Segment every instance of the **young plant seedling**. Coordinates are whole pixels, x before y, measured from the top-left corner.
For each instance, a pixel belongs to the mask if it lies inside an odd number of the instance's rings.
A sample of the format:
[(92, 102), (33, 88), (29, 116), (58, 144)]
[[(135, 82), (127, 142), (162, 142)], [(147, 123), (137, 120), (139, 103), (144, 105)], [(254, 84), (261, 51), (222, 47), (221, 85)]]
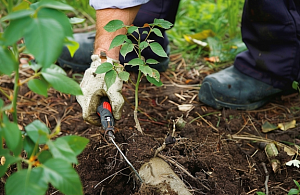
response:
[[(127, 54), (133, 51), (137, 54), (138, 57), (133, 59), (128, 62), (127, 66), (138, 66), (138, 75), (137, 80), (135, 84), (135, 103), (134, 118), (138, 131), (143, 132), (137, 117), (138, 105), (138, 89), (142, 75), (146, 77), (149, 82), (157, 86), (162, 86), (162, 82), (160, 80), (160, 73), (155, 69), (150, 67), (149, 64), (156, 64), (159, 62), (154, 59), (145, 59), (142, 55), (142, 51), (148, 47), (156, 54), (161, 57), (167, 57), (166, 53), (160, 44), (152, 40), (148, 39), (150, 34), (153, 33), (160, 37), (164, 37), (163, 36), (159, 28), (168, 29), (172, 27), (172, 23), (162, 19), (155, 19), (152, 24), (146, 24), (142, 27), (124, 25), (123, 21), (117, 20), (113, 20), (108, 23), (104, 28), (107, 32), (114, 32), (124, 27), (127, 31), (127, 35), (117, 35), (112, 41), (109, 49), (117, 47), (121, 47), (120, 51), (121, 55), (125, 58)], [(108, 89), (115, 81), (117, 76), (124, 81), (127, 82), (129, 79), (130, 74), (126, 72), (124, 67), (117, 64), (112, 64), (108, 62), (105, 62), (98, 67), (96, 71), (97, 74), (105, 73), (105, 82)], [(127, 36), (132, 36), (135, 40), (134, 44)], [(146, 38), (142, 40), (141, 37), (142, 34), (146, 34)], [(146, 27), (149, 30), (145, 30)]]

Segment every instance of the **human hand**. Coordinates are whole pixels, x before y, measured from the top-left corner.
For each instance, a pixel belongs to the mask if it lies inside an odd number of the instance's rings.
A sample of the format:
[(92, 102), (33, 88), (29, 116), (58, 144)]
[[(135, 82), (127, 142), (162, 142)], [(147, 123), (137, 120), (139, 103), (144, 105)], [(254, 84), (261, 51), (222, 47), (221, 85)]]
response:
[[(99, 126), (101, 125), (100, 117), (96, 114), (96, 110), (100, 103), (100, 97), (106, 96), (109, 98), (112, 108), (113, 115), (116, 120), (120, 119), (121, 117), (122, 108), (124, 104), (124, 99), (121, 93), (122, 86), (124, 82), (117, 76), (115, 83), (107, 90), (107, 87), (104, 80), (105, 73), (101, 74), (96, 74), (95, 72), (98, 66), (101, 65), (101, 58), (97, 55), (92, 55), (91, 57), (93, 62), (92, 62), (90, 67), (85, 72), (83, 79), (80, 84), (81, 90), (82, 88), (83, 95), (76, 96), (77, 101), (81, 105), (83, 118), (86, 121), (92, 124)], [(113, 63), (114, 62), (119, 62), (108, 57), (107, 58), (107, 62)]]

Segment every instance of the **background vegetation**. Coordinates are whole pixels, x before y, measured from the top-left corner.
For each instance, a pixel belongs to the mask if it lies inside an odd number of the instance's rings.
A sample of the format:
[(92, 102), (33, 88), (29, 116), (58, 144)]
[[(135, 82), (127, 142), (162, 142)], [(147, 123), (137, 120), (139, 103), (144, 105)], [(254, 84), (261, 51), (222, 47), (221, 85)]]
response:
[[(168, 31), (168, 35), (171, 41), (172, 48), (171, 53), (182, 53), (184, 58), (191, 66), (204, 57), (217, 57), (214, 59), (210, 60), (209, 66), (214, 67), (222, 65), (225, 62), (231, 62), (235, 59), (236, 54), (246, 49), (241, 40), (240, 26), (242, 11), (244, 0), (181, 0), (180, 6), (178, 12), (175, 27)], [(81, 28), (92, 29), (95, 24), (95, 12), (93, 8), (89, 6), (89, 0), (60, 0), (76, 8), (75, 14), (71, 13), (70, 17), (76, 16), (77, 17), (85, 18), (87, 20), (82, 24), (78, 24), (73, 28)], [(24, 0), (0, 0), (1, 4), (12, 3), (16, 5)], [(188, 39), (191, 37), (209, 44), (207, 46), (202, 46)], [(1, 6), (0, 14), (2, 17), (6, 15), (7, 11)], [(27, 0), (26, 1), (35, 2), (38, 0)]]

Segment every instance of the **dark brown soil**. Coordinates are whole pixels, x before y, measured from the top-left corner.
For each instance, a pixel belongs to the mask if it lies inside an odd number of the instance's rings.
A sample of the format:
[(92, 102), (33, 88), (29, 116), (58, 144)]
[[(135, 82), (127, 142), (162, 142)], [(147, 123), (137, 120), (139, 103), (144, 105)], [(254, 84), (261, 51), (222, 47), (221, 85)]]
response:
[[(175, 130), (176, 143), (169, 145), (160, 153), (184, 182), (193, 194), (198, 195), (202, 194), (213, 195), (226, 194), (230, 195), (249, 194), (255, 194), (260, 191), (264, 193), (266, 176), (263, 166), (267, 168), (269, 176), (268, 186), (269, 194), (280, 195), (286, 194), (292, 188), (296, 188), (293, 179), (299, 181), (300, 177), (298, 168), (291, 166), (285, 166), (285, 163), (293, 158), (280, 149), (277, 158), (281, 163), (279, 170), (274, 173), (264, 150), (264, 140), (269, 139), (278, 142), (299, 144), (299, 127), (285, 131), (277, 130), (267, 133), (261, 133), (262, 124), (267, 121), (276, 125), (281, 122), (299, 121), (300, 100), (298, 96), (282, 97), (275, 98), (272, 102), (255, 111), (215, 110), (199, 102), (197, 98), (198, 90), (192, 83), (199, 84), (210, 71), (201, 66), (197, 65), (197, 69), (188, 70), (184, 65), (184, 61), (177, 56), (173, 56), (169, 70), (162, 74), (163, 87), (157, 88), (144, 81), (140, 87), (138, 118), (145, 134), (143, 135), (136, 130), (133, 116), (134, 92), (132, 84), (124, 84), (123, 91), (126, 102), (121, 120), (116, 122), (116, 141), (129, 160), (137, 170), (154, 155), (156, 149), (162, 145), (167, 135), (172, 134), (173, 126), (173, 121), (180, 117), (187, 122), (184, 128)], [(36, 119), (42, 120), (53, 130), (57, 119), (61, 118), (63, 134), (77, 134), (90, 139), (90, 143), (79, 157), (79, 164), (75, 166), (81, 178), (85, 194), (96, 195), (128, 195), (132, 194), (139, 195), (159, 194), (158, 189), (145, 185), (141, 185), (113, 144), (106, 141), (103, 135), (104, 131), (99, 127), (93, 126), (84, 122), (81, 117), (81, 109), (74, 97), (50, 90), (48, 99), (29, 92), (26, 87), (22, 87), (18, 106), (20, 110), (20, 125), (24, 126)], [(8, 92), (12, 86), (9, 78), (1, 77), (0, 87)], [(191, 104), (195, 107), (188, 111), (179, 111), (178, 105)], [(181, 165), (190, 175), (186, 174), (183, 170), (174, 165), (171, 161)], [(50, 188), (47, 194), (61, 194), (54, 189)], [(245, 139), (255, 136), (260, 137), (260, 141)], [(237, 135), (243, 135), (247, 138), (237, 139), (233, 137)], [(3, 193), (3, 183), (0, 181), (0, 193)], [(73, 73), (69, 70), (69, 74)]]

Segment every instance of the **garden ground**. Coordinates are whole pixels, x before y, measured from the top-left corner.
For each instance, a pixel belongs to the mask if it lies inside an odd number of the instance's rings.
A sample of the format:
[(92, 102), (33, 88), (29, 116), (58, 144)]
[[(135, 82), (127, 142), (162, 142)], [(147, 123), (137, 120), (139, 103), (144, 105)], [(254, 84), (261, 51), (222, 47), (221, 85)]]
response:
[[(267, 121), (276, 125), (280, 123), (300, 120), (300, 102), (297, 94), (278, 97), (258, 110), (250, 111), (216, 110), (199, 102), (197, 97), (200, 84), (205, 76), (213, 72), (200, 63), (189, 70), (180, 55), (172, 55), (170, 68), (160, 76), (165, 86), (159, 88), (151, 85), (146, 81), (141, 83), (139, 94), (139, 112), (138, 116), (144, 135), (136, 130), (133, 117), (134, 93), (134, 86), (129, 83), (124, 84), (122, 92), (126, 100), (121, 120), (116, 122), (115, 140), (125, 155), (137, 170), (154, 155), (156, 149), (162, 145), (165, 139), (173, 130), (173, 121), (182, 118), (186, 123), (183, 128), (176, 127), (175, 131), (176, 143), (167, 145), (164, 150), (159, 153), (185, 183), (193, 195), (203, 194), (212, 195), (226, 194), (230, 195), (237, 194), (255, 194), (266, 190), (265, 181), (267, 180), (269, 194), (280, 195), (287, 194), (290, 188), (297, 188), (292, 180), (300, 180), (298, 167), (284, 165), (294, 158), (283, 151), (289, 146), (278, 147), (279, 153), (276, 157), (276, 174), (273, 169), (264, 149), (266, 144), (271, 142), (277, 145), (299, 143), (299, 127), (295, 127), (285, 131), (277, 130), (266, 133), (261, 132), (263, 124)], [(106, 141), (103, 130), (99, 127), (89, 125), (82, 120), (81, 109), (74, 96), (66, 95), (50, 89), (47, 98), (34, 94), (25, 87), (20, 90), (18, 107), (20, 111), (20, 127), (24, 127), (35, 119), (41, 120), (52, 129), (56, 126), (56, 120), (61, 119), (61, 128), (62, 134), (74, 134), (86, 137), (91, 141), (79, 157), (79, 164), (75, 166), (81, 178), (85, 194), (94, 195), (130, 194), (141, 195), (159, 194), (157, 188), (145, 185), (141, 185), (113, 144)], [(1, 76), (0, 87), (8, 92), (12, 89), (13, 84), (10, 78)], [(51, 187), (47, 194), (61, 194)], [(28, 69), (22, 68), (21, 75), (30, 74)], [(3, 183), (0, 181), (0, 193), (3, 193)], [(184, 104), (188, 105), (186, 111), (181, 111)], [(69, 76), (73, 74), (72, 70), (67, 70)], [(134, 72), (130, 78), (135, 79)], [(177, 194), (172, 192), (168, 194)]]

